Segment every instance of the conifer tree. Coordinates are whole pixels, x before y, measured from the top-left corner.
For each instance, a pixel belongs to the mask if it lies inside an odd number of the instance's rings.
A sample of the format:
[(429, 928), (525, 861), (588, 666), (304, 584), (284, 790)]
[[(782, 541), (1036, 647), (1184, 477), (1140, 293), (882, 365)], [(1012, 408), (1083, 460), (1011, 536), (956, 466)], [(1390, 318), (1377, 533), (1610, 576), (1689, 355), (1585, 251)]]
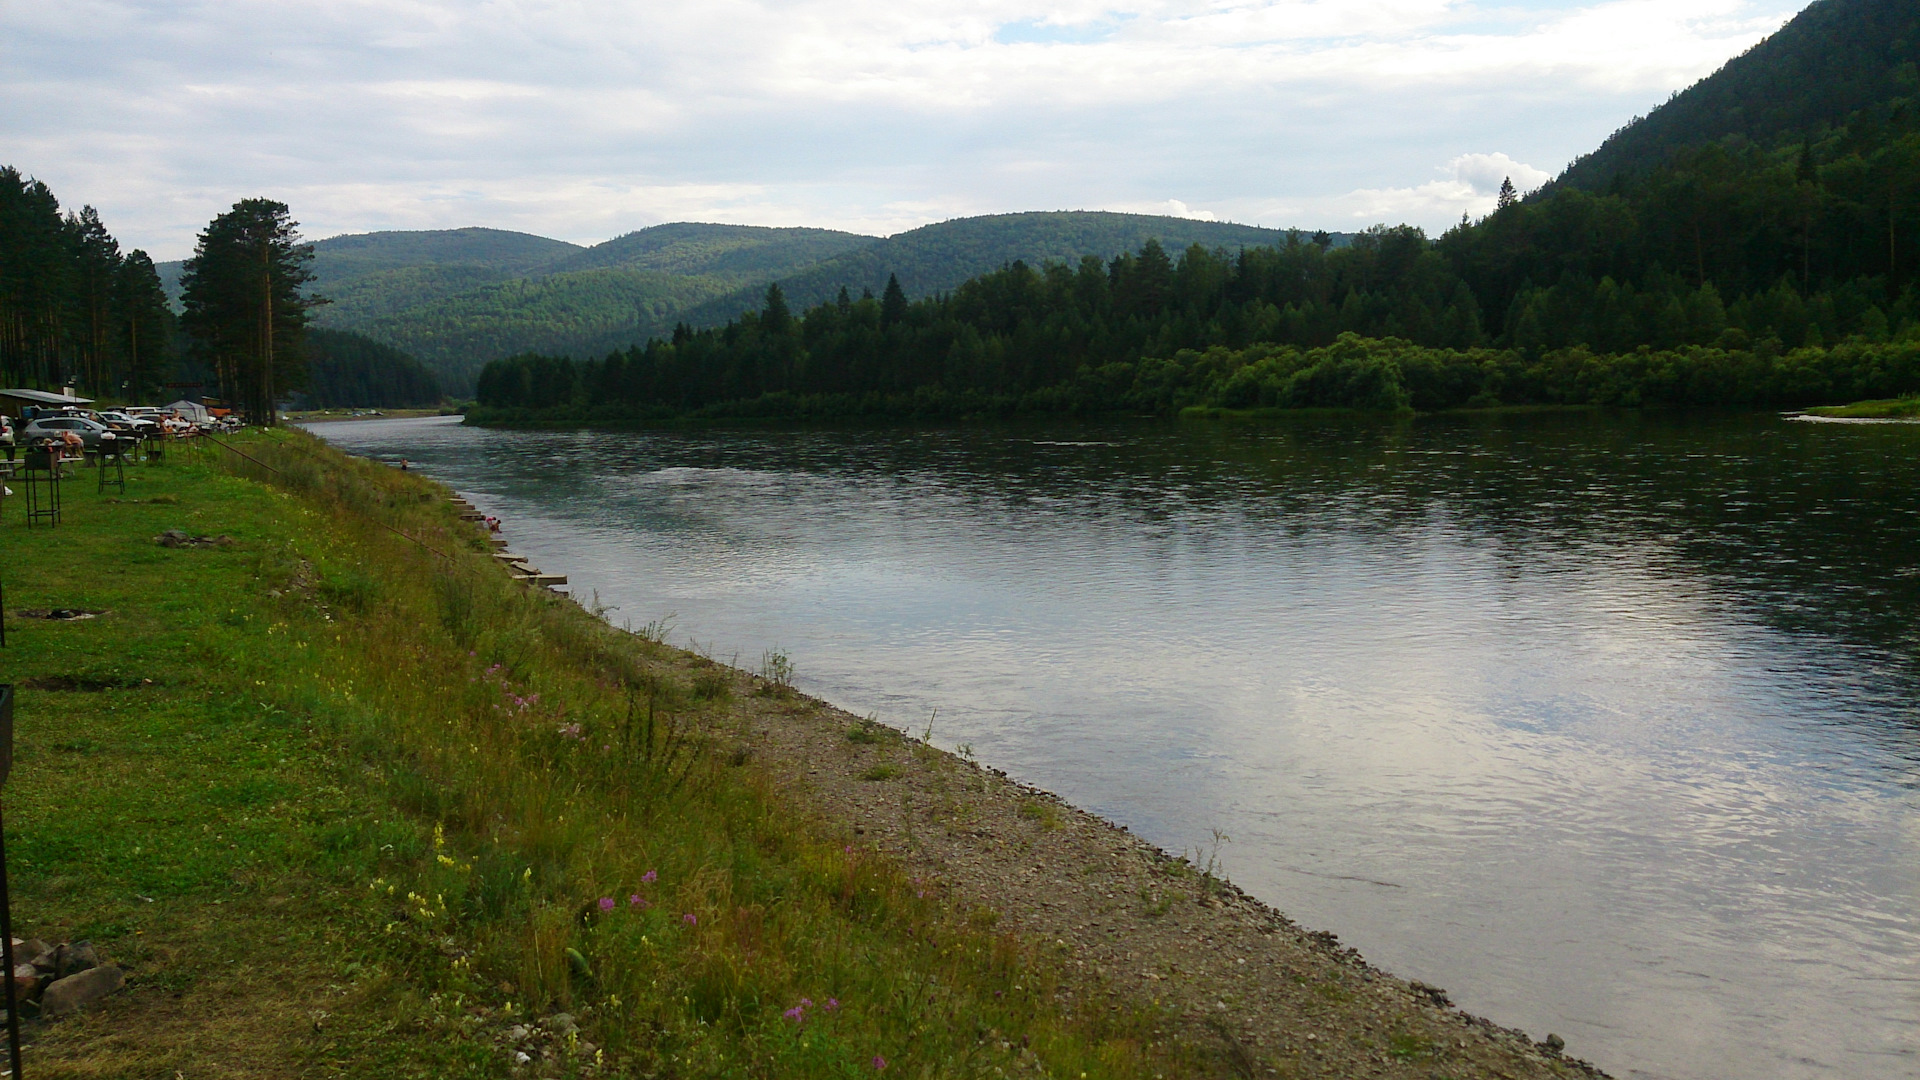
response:
[(311, 280), (312, 246), (303, 244), (285, 203), (258, 198), (244, 200), (212, 221), (199, 237), (194, 256), (187, 261), (183, 275), (183, 324), (198, 349), (217, 371), (223, 397), (240, 402), (254, 423), (272, 424), (277, 393), (299, 386), (304, 370), (304, 335), (310, 302), (299, 290)]
[(890, 273), (881, 301), (881, 323), (883, 328), (893, 325), (905, 319), (909, 304), (895, 274)]
[(1497, 195), (1496, 210), (1504, 210), (1517, 204), (1519, 200), (1518, 193), (1511, 181), (1510, 177), (1505, 177)]
[(791, 323), (791, 315), (783, 293), (778, 283), (771, 283), (768, 287), (761, 319), (761, 325), (764, 331), (773, 335), (781, 335), (787, 332)]

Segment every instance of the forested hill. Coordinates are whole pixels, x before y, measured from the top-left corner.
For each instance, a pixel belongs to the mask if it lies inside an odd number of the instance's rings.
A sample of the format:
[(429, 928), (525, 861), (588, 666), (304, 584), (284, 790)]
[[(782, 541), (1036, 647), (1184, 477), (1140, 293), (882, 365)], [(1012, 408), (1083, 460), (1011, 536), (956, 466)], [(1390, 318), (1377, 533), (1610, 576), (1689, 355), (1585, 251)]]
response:
[(442, 398), (435, 374), (407, 354), (357, 334), (314, 327), (306, 331), (307, 381), (304, 392), (306, 407), (328, 408), (347, 407), (399, 408), (436, 406)]
[[(1913, 0), (1897, 12), (1879, 0), (1823, 0), (1816, 12), (1719, 75), (1701, 98), (1761, 117), (1733, 139), (1709, 125), (1698, 142), (1669, 142), (1639, 171), (1617, 171), (1599, 192), (1566, 182), (1432, 239), (1414, 227), (1371, 229), (1341, 247), (1292, 235), (1279, 245), (1232, 249), (1222, 244), (1041, 267), (1021, 261), (916, 302), (898, 288), (871, 300), (843, 294), (796, 312), (780, 291), (720, 330), (690, 331), (586, 363), (529, 356), (490, 365), (480, 381), (481, 418), (547, 420), (706, 416), (948, 415), (1015, 411), (1343, 406), (1386, 408), (1508, 404), (1791, 406), (1920, 393), (1920, 102), (1911, 64), (1828, 97), (1822, 47), (1841, 57), (1912, 25)], [(1887, 49), (1912, 50), (1910, 38), (1890, 37)], [(1819, 129), (1796, 134), (1792, 124), (1811, 118)], [(1700, 134), (1674, 126), (1675, 141)]]
[[(449, 230), (391, 231), (336, 236), (315, 242), (311, 291), (328, 297), (343, 289), (350, 292), (371, 278), (378, 288), (382, 275), (397, 274), (405, 276), (444, 275), (447, 282), (495, 280), (525, 272), (587, 250), (578, 245), (520, 232), (475, 227)], [(170, 297), (178, 301), (183, 262), (173, 260), (156, 266)]]
[(697, 223), (670, 223), (628, 233), (544, 266), (546, 274), (619, 267), (637, 270), (695, 276), (756, 277), (763, 281), (792, 272), (792, 268), (828, 259), (878, 242), (875, 237), (833, 230), (813, 228), (785, 228)]
[(1817, 0), (1782, 29), (1708, 77), (1620, 130), (1593, 152), (1574, 161), (1558, 182), (1590, 190), (1606, 190), (1619, 174), (1639, 175), (1668, 162), (1675, 152), (1735, 137), (1769, 149), (1819, 138), (1863, 108), (1916, 93), (1916, 62), (1920, 60), (1920, 5), (1911, 0)]
[(799, 301), (884, 288), (890, 272), (915, 296), (953, 289), (972, 277), (1020, 259), (1034, 265), (1135, 252), (1152, 237), (1176, 249), (1195, 243), (1228, 249), (1277, 242), (1285, 233), (1245, 226), (1147, 215), (1072, 212), (1016, 214), (953, 220), (883, 239), (832, 230), (682, 223), (651, 227), (587, 248), (525, 234), (482, 229), (414, 233), (386, 232), (332, 238), (315, 243), (313, 292), (333, 302), (314, 311), (315, 325), (360, 333), (420, 358), (452, 396), (469, 395), (479, 368), (489, 360), (527, 350), (586, 358), (669, 333), (678, 322), (700, 327), (719, 325), (758, 305), (768, 282), (781, 282)]
[[(1105, 260), (1124, 253), (1137, 253), (1150, 240), (1157, 239), (1165, 249), (1181, 250), (1193, 244), (1229, 250), (1284, 242), (1285, 231), (1235, 224), (1162, 216), (1090, 211), (1061, 211), (979, 216), (946, 221), (901, 233), (777, 280), (790, 303), (806, 305), (834, 298), (843, 287), (856, 297), (867, 291), (878, 297), (892, 274), (910, 298), (951, 291), (969, 279), (1019, 260), (1036, 267), (1051, 262), (1074, 264), (1087, 255)], [(757, 284), (689, 311), (683, 320), (695, 328), (718, 325), (759, 304), (765, 283)], [(1349, 237), (1335, 233), (1329, 240), (1337, 247)]]
[[(470, 395), (476, 371), (489, 358), (527, 349), (590, 353), (624, 345), (667, 327), (690, 306), (728, 293), (746, 282), (771, 280), (877, 239), (833, 230), (680, 223), (640, 230), (590, 248), (528, 234), (481, 228), (346, 235), (315, 242), (311, 293), (331, 301), (313, 312), (317, 326), (359, 333), (420, 358), (453, 396)], [(178, 263), (161, 266), (162, 276), (178, 277)]]

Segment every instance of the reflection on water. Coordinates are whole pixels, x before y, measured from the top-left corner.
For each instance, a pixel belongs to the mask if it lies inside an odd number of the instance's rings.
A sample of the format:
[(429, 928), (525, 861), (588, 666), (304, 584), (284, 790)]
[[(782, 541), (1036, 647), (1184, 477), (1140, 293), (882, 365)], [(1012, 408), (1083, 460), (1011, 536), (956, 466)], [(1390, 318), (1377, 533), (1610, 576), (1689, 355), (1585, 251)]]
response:
[(1180, 851), (1228, 833), (1222, 859), (1234, 880), (1311, 927), (1332, 930), (1395, 973), (1446, 986), (1467, 1009), (1546, 1035), (1624, 1077), (1910, 1077), (1920, 1073), (1920, 859), (1920, 428), (1580, 414), (1391, 422), (1314, 420), (1246, 426), (1134, 424), (984, 428), (630, 433), (488, 432), (435, 420), (315, 425), (349, 451), (406, 456), (506, 519), (514, 546), (638, 624), (671, 614), (677, 639), (753, 666), (768, 647), (790, 653), (808, 692), (918, 731), (937, 710), (934, 735)]

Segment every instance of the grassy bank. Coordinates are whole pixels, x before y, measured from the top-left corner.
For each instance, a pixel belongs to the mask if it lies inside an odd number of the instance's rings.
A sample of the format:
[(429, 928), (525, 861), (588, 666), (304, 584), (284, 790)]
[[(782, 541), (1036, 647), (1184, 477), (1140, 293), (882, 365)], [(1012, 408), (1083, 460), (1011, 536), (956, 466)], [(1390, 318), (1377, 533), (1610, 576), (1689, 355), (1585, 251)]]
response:
[(1835, 418), (1866, 419), (1901, 419), (1920, 418), (1920, 395), (1902, 398), (1861, 401), (1845, 405), (1810, 408), (1804, 411), (1810, 415)]
[[(87, 475), (69, 488), (65, 525), (27, 531), (7, 506), (7, 668), (18, 689), (18, 763), (5, 793), (18, 931), (50, 940), (90, 938), (130, 970), (130, 988), (78, 1018), (35, 1028), (28, 1066), (37, 1076), (365, 1075), (956, 1076), (1156, 1076), (1225, 1072), (1230, 1064), (1179, 1039), (1154, 1039), (1150, 1007), (1067, 1014), (1056, 1000), (1054, 971), (1025, 944), (785, 795), (740, 730), (740, 705), (781, 705), (789, 691), (610, 627), (566, 599), (512, 585), (432, 487), (416, 477), (341, 458), (302, 434), (246, 436), (208, 462), (131, 470), (125, 494), (100, 496)], [(164, 548), (153, 539), (169, 528), (232, 542)], [(23, 617), (53, 607), (101, 611), (76, 622)]]

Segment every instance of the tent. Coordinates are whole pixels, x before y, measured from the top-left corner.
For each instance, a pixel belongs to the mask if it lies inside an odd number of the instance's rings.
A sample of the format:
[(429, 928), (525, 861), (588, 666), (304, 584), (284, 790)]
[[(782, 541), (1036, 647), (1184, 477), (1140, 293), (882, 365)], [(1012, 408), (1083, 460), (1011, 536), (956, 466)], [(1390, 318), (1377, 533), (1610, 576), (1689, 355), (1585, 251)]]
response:
[(191, 422), (200, 423), (209, 422), (212, 418), (210, 411), (202, 404), (182, 399), (163, 407), (168, 410)]

